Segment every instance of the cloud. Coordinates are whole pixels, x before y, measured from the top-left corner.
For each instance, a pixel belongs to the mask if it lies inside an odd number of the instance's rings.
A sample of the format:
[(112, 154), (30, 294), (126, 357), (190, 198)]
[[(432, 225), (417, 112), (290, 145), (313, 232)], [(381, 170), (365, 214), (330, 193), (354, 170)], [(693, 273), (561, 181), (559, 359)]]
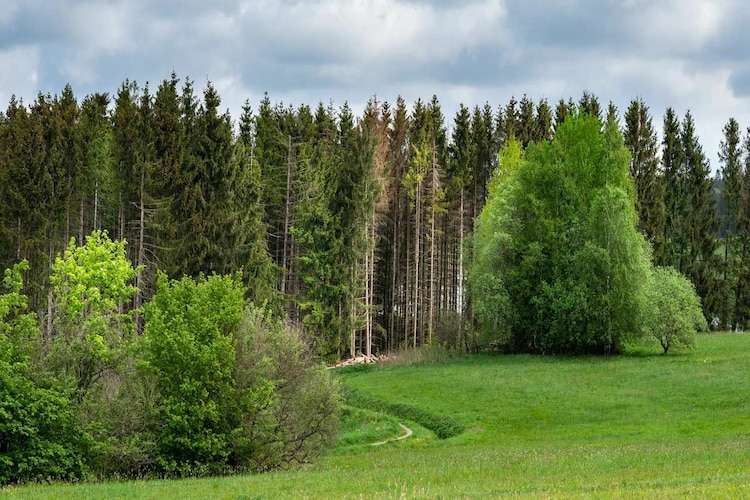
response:
[(36, 95), (38, 84), (38, 69), (39, 54), (38, 47), (31, 46), (19, 46), (4, 50), (0, 50), (0, 106), (4, 107), (13, 94), (20, 98), (25, 98), (27, 102)]
[(125, 78), (154, 85), (174, 71), (181, 77), (191, 76), (201, 88), (210, 78), (236, 119), (245, 98), (255, 105), (267, 89), (272, 99), (294, 104), (349, 101), (357, 111), (372, 94), (393, 102), (400, 93), (407, 101), (439, 95), (449, 124), (460, 101), (471, 106), (489, 101), (494, 107), (526, 93), (533, 99), (545, 97), (553, 102), (591, 90), (605, 102), (612, 99), (623, 111), (632, 97), (644, 97), (659, 125), (664, 108), (671, 105), (681, 114), (692, 108), (706, 150), (713, 158), (723, 123), (733, 113), (741, 122), (750, 118), (750, 65), (746, 49), (750, 44), (750, 15), (741, 0), (523, 0), (215, 0), (209, 3), (202, 0), (58, 0), (5, 0), (0, 15), (0, 98), (7, 100), (12, 92), (32, 100), (38, 90), (56, 93), (69, 81), (79, 97), (94, 91), (114, 92)]

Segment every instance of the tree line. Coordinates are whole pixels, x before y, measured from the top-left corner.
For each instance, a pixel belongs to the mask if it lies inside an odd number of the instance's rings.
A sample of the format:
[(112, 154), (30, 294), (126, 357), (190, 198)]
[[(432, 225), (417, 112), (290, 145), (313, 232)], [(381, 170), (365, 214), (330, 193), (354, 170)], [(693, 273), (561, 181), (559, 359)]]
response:
[(274, 104), (267, 94), (254, 110), (247, 101), (236, 121), (222, 108), (219, 94), (209, 82), (199, 94), (191, 80), (170, 76), (155, 89), (126, 80), (113, 96), (100, 92), (78, 100), (69, 85), (56, 96), (41, 94), (28, 106), (13, 97), (0, 117), (0, 268), (26, 259), (30, 265), (24, 273), (25, 290), (47, 336), (53, 331), (54, 299), (50, 268), (73, 236), (81, 246), (90, 232), (103, 229), (116, 240), (127, 240), (126, 256), (136, 270), (134, 297), (117, 305), (122, 311), (136, 310), (134, 329), (143, 331), (142, 307), (154, 296), (159, 271), (173, 278), (240, 273), (247, 298), (304, 327), (316, 352), (328, 359), (436, 343), (464, 349), (478, 348), (474, 299), (466, 290), (467, 270), (473, 258), (473, 225), (486, 202), (491, 177), (498, 168), (498, 156), (514, 138), (522, 150), (534, 143), (551, 140), (566, 118), (581, 112), (619, 125), (631, 155), (630, 176), (634, 183), (638, 226), (651, 244), (656, 265), (673, 267), (689, 277), (701, 297), (705, 316), (719, 328), (744, 327), (749, 319), (750, 141), (733, 118), (726, 125), (720, 153), (720, 178), (713, 179), (689, 111), (681, 120), (672, 108), (665, 113), (660, 141), (648, 108), (640, 98), (632, 101), (621, 120), (614, 105), (605, 106), (591, 93), (552, 104), (524, 96), (501, 105), (460, 106), (448, 127), (437, 96), (408, 105), (399, 97), (394, 104), (371, 99), (359, 117), (347, 106)]

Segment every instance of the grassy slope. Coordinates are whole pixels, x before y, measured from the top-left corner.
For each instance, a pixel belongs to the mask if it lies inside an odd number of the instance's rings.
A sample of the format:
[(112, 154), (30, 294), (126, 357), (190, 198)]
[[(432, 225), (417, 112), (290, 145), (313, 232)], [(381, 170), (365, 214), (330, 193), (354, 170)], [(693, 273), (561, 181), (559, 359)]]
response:
[(450, 415), (464, 422), (467, 432), (443, 441), (416, 425), (414, 437), (375, 448), (360, 444), (342, 446), (309, 471), (198, 480), (113, 483), (99, 485), (22, 487), (3, 492), (10, 498), (253, 498), (308, 497), (316, 498), (545, 496), (560, 497), (749, 497), (750, 489), (750, 335), (701, 335), (696, 352), (661, 356), (657, 350), (613, 358), (545, 358), (526, 356), (474, 356), (439, 364), (396, 367), (342, 374), (346, 384), (389, 402), (410, 404), (437, 415)]

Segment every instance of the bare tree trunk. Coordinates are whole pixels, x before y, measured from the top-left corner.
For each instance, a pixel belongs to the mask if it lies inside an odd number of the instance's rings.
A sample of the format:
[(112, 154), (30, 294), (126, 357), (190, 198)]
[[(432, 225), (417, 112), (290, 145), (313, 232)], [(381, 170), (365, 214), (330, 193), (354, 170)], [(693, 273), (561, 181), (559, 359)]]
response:
[[(137, 311), (142, 307), (143, 291), (143, 265), (145, 260), (144, 249), (145, 225), (145, 202), (144, 198), (145, 184), (145, 166), (142, 171), (140, 186), (139, 201), (139, 237), (136, 263), (137, 269), (136, 282), (135, 280), (137, 290), (134, 299), (134, 307)], [(140, 313), (136, 313), (135, 318), (135, 323), (136, 333), (140, 334), (142, 330), (141, 319)]]
[(98, 181), (96, 181), (95, 185), (94, 202), (93, 223), (93, 227), (94, 229), (98, 229), (98, 203), (99, 205), (98, 198)]
[(415, 224), (415, 262), (414, 285), (413, 336), (413, 347), (416, 348), (417, 344), (417, 336), (418, 322), (420, 309), (419, 305), (420, 295), (419, 277), (420, 267), (420, 236), (421, 226), (420, 228), (422, 206), (421, 208), (421, 186), (418, 181), (416, 188)]
[(435, 152), (433, 149), (433, 157), (431, 187), (432, 209), (431, 214), (430, 241), (429, 284), (428, 340), (431, 342), (434, 328), (435, 285), (435, 274), (434, 270), (435, 266), (436, 236), (436, 211), (438, 200), (437, 200), (439, 185), (439, 179), (435, 156)]
[[(45, 334), (45, 338), (49, 339), (51, 337), (52, 329), (53, 300), (54, 296), (52, 286), (50, 286), (48, 291), (47, 304), (46, 330)], [(54, 255), (54, 236), (51, 234), (49, 238), (49, 245), (48, 249), (49, 253), (49, 258), (50, 274), (51, 272), (53, 263)]]
[[(350, 312), (350, 327), (351, 331), (350, 336), (350, 357), (354, 358), (356, 354), (355, 343), (356, 345), (356, 310), (355, 303), (354, 294), (352, 294)], [(356, 283), (356, 273), (355, 269), (352, 269), (353, 281), (351, 282)]]
[(79, 238), (79, 243), (80, 241), (83, 245), (84, 235), (84, 203), (83, 196), (80, 202), (79, 226), (79, 232), (78, 230)]
[(411, 280), (410, 265), (411, 261), (409, 257), (410, 249), (410, 233), (407, 219), (405, 255), (406, 265), (404, 278), (405, 284), (404, 292), (403, 309), (404, 337), (404, 348), (408, 348), (408, 342), (410, 330), (411, 308)]
[(287, 166), (286, 179), (285, 210), (284, 226), (283, 229), (283, 234), (282, 267), (282, 273), (281, 292), (286, 294), (287, 282), (287, 276), (289, 271), (289, 267), (287, 261), (287, 252), (289, 235), (290, 221), (291, 189), (292, 184), (291, 179), (292, 152), (291, 135), (288, 135), (288, 142)]
[(395, 318), (397, 309), (397, 303), (398, 293), (397, 289), (398, 263), (398, 250), (399, 252), (398, 241), (399, 237), (398, 230), (399, 226), (398, 222), (400, 217), (399, 208), (399, 203), (400, 193), (397, 191), (394, 201), (394, 206), (392, 223), (393, 227), (391, 246), (392, 250), (391, 257), (391, 282), (389, 311), (387, 311), (389, 315), (389, 321), (388, 334), (389, 342), (387, 342), (389, 349), (391, 346), (391, 342), (395, 336), (396, 330)]
[(366, 343), (367, 357), (372, 356), (373, 321), (373, 311), (375, 287), (375, 257), (376, 237), (375, 224), (373, 223), (370, 230), (371, 231), (369, 257), (369, 266), (368, 283), (366, 297), (367, 316), (366, 331)]
[(460, 199), (459, 220), (459, 243), (457, 251), (459, 256), (458, 261), (457, 298), (457, 312), (462, 315), (463, 311), (463, 303), (464, 267), (463, 256), (464, 234), (464, 193), (461, 189)]
[(119, 232), (118, 239), (123, 241), (124, 237), (124, 225), (125, 227), (124, 218), (125, 216), (124, 211), (124, 207), (122, 197), (122, 193), (120, 193), (119, 196), (118, 218), (119, 220)]

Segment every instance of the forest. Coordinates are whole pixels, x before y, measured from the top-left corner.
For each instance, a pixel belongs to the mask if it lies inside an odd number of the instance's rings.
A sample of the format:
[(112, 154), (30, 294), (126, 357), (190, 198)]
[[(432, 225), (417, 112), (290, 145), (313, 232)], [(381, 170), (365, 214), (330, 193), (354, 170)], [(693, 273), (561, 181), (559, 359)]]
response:
[[(681, 117), (671, 108), (666, 111), (659, 137), (647, 104), (634, 99), (621, 117), (612, 103), (605, 107), (593, 93), (551, 104), (524, 97), (500, 105), (462, 106), (448, 122), (437, 97), (407, 105), (401, 97), (393, 104), (371, 99), (357, 118), (348, 106), (274, 104), (267, 94), (254, 110), (247, 101), (237, 121), (222, 109), (219, 93), (209, 82), (200, 94), (192, 81), (173, 75), (155, 89), (126, 80), (113, 96), (101, 92), (78, 99), (69, 85), (58, 95), (42, 95), (27, 105), (12, 98), (0, 120), (0, 269), (28, 260), (24, 289), (46, 335), (53, 327), (52, 264), (73, 237), (81, 246), (90, 232), (103, 229), (113, 239), (127, 242), (126, 257), (137, 270), (134, 296), (120, 308), (137, 311), (154, 296), (159, 271), (172, 278), (241, 272), (248, 299), (272, 309), (307, 330), (316, 353), (331, 361), (360, 352), (367, 355), (431, 343), (469, 350), (481, 347), (472, 298), (467, 292), (467, 270), (472, 258), (473, 226), (486, 201), (489, 182), (507, 143), (514, 137), (523, 149), (532, 143), (550, 139), (567, 117), (580, 111), (618, 124), (630, 153), (638, 226), (651, 244), (655, 265), (673, 267), (690, 278), (702, 300), (704, 315), (714, 328), (743, 329), (750, 318), (750, 179), (750, 141), (733, 118), (726, 123), (715, 177), (704, 154), (689, 110)], [(135, 329), (144, 327), (137, 315)]]
[(308, 462), (329, 448), (336, 435), (341, 398), (337, 383), (319, 362), (433, 346), (456, 352), (495, 350), (548, 354), (617, 353), (645, 333), (657, 338), (663, 349), (692, 344), (697, 329), (744, 329), (750, 317), (750, 138), (733, 118), (726, 122), (716, 177), (704, 154), (689, 110), (682, 118), (668, 108), (660, 140), (645, 102), (633, 99), (622, 119), (613, 103), (604, 108), (593, 93), (555, 103), (523, 97), (498, 106), (461, 106), (448, 126), (437, 97), (410, 106), (399, 97), (394, 105), (371, 98), (358, 118), (348, 105), (290, 106), (264, 97), (255, 110), (247, 101), (237, 122), (222, 108), (219, 93), (209, 82), (201, 93), (174, 74), (155, 90), (126, 80), (113, 97), (101, 92), (79, 100), (68, 85), (56, 96), (41, 94), (29, 105), (12, 98), (0, 120), (0, 268), (5, 269), (0, 305), (0, 406), (7, 418), (0, 423), (0, 484), (47, 478), (184, 476), (271, 470)]

